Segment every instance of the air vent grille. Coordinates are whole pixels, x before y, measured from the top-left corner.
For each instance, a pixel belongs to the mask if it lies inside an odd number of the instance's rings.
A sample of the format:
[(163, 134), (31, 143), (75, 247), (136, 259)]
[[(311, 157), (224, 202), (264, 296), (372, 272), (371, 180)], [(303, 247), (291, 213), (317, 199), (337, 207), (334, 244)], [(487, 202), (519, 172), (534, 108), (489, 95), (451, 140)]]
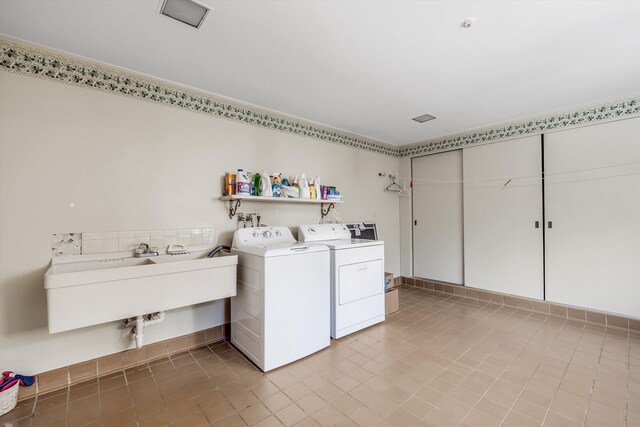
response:
[(417, 122), (422, 123), (436, 119), (436, 117), (432, 115), (428, 114), (425, 114), (411, 119)]
[(162, 0), (160, 11), (161, 14), (197, 29), (200, 28), (210, 9), (206, 6), (198, 2), (191, 0)]

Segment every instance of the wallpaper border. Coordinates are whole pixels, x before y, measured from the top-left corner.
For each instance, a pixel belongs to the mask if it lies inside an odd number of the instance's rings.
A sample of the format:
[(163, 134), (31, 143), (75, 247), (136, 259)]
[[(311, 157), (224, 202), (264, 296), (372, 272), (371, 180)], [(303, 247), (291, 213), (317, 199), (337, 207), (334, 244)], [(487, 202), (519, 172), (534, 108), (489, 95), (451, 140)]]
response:
[(421, 142), (398, 147), (307, 121), (283, 115), (187, 88), (179, 85), (151, 78), (144, 75), (82, 59), (45, 48), (36, 47), (0, 35), (0, 70), (129, 97), (227, 119), (288, 133), (304, 136), (323, 141), (394, 157), (411, 157), (461, 148), (472, 145), (481, 144), (626, 118), (640, 116), (640, 95), (624, 99), (558, 113), (548, 114), (535, 118), (525, 119), (431, 139)]
[(532, 118), (476, 129), (466, 132), (431, 139), (423, 142), (401, 146), (399, 150), (400, 157), (413, 157), (426, 154), (453, 150), (473, 145), (493, 142), (561, 130), (628, 118), (640, 115), (640, 96), (637, 96), (569, 111), (544, 115), (536, 118)]
[(0, 36), (0, 69), (6, 71), (24, 75), (134, 98), (149, 102), (167, 105), (213, 116), (241, 122), (283, 132), (314, 138), (315, 139), (395, 157), (399, 157), (399, 149), (394, 146), (388, 146), (381, 142), (310, 122), (282, 115), (253, 106), (235, 102), (164, 81), (153, 79), (143, 75), (77, 58), (72, 55), (55, 52), (46, 48), (37, 48), (25, 43), (16, 42)]

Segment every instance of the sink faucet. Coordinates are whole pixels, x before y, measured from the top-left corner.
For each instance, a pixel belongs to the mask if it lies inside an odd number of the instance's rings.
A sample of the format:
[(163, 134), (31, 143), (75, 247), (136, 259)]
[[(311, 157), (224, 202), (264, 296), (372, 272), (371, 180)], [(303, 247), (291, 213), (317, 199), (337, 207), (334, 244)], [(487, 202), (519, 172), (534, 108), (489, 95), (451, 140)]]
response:
[(158, 256), (159, 254), (157, 248), (153, 247), (150, 248), (148, 244), (144, 243), (140, 243), (137, 249), (135, 249), (135, 257), (147, 257)]

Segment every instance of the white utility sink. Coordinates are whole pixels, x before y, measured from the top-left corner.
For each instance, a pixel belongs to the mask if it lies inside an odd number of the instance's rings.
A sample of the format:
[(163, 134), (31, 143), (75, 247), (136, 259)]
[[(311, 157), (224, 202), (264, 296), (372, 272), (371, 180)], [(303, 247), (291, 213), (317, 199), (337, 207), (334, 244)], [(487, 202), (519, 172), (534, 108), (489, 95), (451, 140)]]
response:
[(45, 274), (44, 282), (47, 298), (49, 333), (55, 333), (181, 307), (229, 297), (236, 295), (237, 256), (222, 252), (213, 258), (207, 258), (208, 249), (183, 255), (162, 255), (148, 258), (114, 257), (91, 258), (85, 255), (54, 258), (51, 266)]

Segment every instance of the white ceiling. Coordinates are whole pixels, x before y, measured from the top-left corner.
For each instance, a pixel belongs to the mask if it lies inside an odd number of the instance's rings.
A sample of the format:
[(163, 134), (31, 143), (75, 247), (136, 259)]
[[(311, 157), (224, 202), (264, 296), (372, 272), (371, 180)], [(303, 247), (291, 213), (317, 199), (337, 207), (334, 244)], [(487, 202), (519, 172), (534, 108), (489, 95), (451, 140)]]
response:
[[(640, 1), (227, 1), (203, 0), (214, 8), (199, 31), (157, 14), (160, 0), (26, 0), (14, 1), (0, 0), (0, 33), (173, 81), (396, 145), (401, 145), (501, 122), (633, 95), (640, 94)], [(438, 119), (421, 125), (409, 119), (427, 112)], [(460, 27), (466, 17), (478, 18), (471, 30)]]

